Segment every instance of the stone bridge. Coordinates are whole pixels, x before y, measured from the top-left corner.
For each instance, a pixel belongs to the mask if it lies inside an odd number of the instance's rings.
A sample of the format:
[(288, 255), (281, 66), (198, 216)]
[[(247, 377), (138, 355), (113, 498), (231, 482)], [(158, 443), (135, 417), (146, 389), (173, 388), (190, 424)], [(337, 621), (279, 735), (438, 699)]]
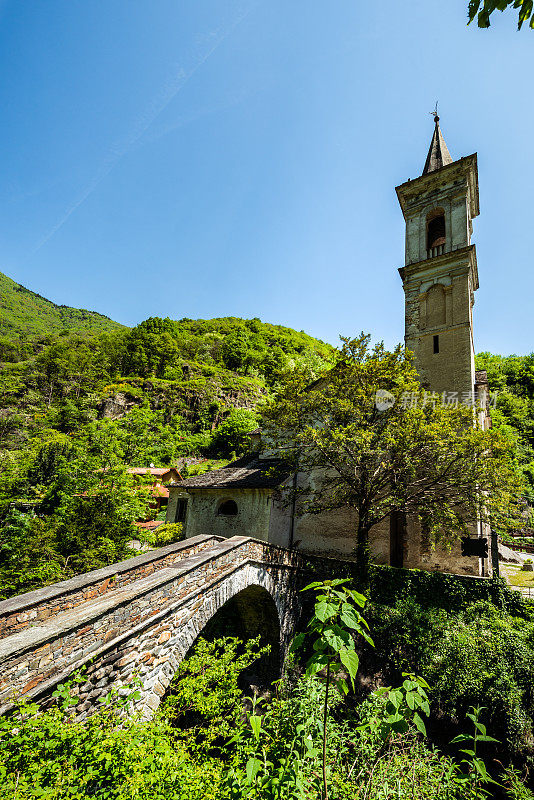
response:
[(147, 717), (153, 712), (168, 687), (179, 664), (201, 632), (214, 623), (218, 613), (237, 624), (236, 632), (246, 637), (260, 634), (271, 644), (273, 657), (278, 668), (299, 614), (298, 578), (303, 561), (299, 554), (240, 535), (229, 539), (206, 536), (198, 536), (59, 583), (0, 602), (0, 714), (9, 711), (17, 697), (40, 699), (49, 697), (56, 685), (85, 666), (86, 681), (77, 687), (78, 697), (75, 714), (80, 719), (95, 706), (114, 684), (120, 688), (139, 675), (142, 695), (135, 708)]

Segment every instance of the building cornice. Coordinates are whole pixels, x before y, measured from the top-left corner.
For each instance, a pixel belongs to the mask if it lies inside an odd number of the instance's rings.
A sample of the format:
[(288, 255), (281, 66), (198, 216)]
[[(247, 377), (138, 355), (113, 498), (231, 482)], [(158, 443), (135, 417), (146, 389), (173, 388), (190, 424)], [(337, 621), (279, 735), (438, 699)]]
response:
[(479, 205), (477, 154), (473, 153), (439, 169), (406, 182), (396, 187), (397, 196), (405, 219), (409, 211), (409, 207), (415, 198), (445, 184), (450, 184), (456, 175), (464, 177), (467, 181), (469, 186), (469, 198), (471, 219), (478, 216), (480, 210)]
[(404, 285), (416, 277), (419, 281), (425, 278), (429, 279), (436, 276), (436, 272), (440, 275), (448, 275), (461, 274), (467, 270), (471, 272), (473, 291), (479, 288), (476, 248), (474, 244), (469, 246), (448, 252), (436, 257), (427, 259), (402, 267), (398, 270)]

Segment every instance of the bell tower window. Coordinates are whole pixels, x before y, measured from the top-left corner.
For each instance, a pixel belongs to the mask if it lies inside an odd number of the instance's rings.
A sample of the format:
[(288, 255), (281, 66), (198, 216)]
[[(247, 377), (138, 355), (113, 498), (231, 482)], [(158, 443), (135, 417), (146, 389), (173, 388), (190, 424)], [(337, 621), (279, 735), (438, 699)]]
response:
[(444, 248), (446, 241), (446, 231), (444, 210), (438, 208), (427, 217), (427, 257), (430, 258), (440, 255), (444, 252)]

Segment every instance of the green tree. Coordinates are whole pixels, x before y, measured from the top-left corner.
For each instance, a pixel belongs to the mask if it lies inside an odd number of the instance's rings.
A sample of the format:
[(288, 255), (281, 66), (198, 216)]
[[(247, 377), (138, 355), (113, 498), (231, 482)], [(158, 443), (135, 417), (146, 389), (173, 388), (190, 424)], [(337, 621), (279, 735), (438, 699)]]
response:
[(59, 552), (68, 559), (71, 567), (78, 573), (102, 567), (130, 556), (127, 546), (128, 541), (136, 537), (136, 530), (133, 524), (135, 520), (146, 516), (149, 502), (149, 486), (134, 486), (130, 476), (124, 474), (123, 470), (117, 469), (100, 474), (101, 485), (87, 493), (67, 498), (64, 507), (59, 509), (60, 520), (56, 532)]
[(170, 319), (150, 318), (142, 323), (132, 330), (126, 340), (126, 351), (124, 361), (124, 367), (126, 374), (137, 375), (144, 378), (153, 377), (163, 378), (167, 369), (175, 364), (179, 357), (179, 348), (175, 339), (176, 332), (174, 323)]
[(0, 528), (0, 600), (17, 594), (63, 579), (64, 559), (58, 552), (54, 528), (49, 522), (20, 512), (13, 508), (7, 516)]
[(240, 371), (246, 370), (249, 363), (250, 347), (249, 339), (245, 330), (241, 329), (237, 329), (225, 337), (221, 350), (221, 354), (224, 364), (229, 370)]
[[(288, 376), (273, 402), (264, 409), (267, 436), (301, 475), (313, 477), (300, 490), (300, 511), (315, 513), (346, 507), (356, 511), (355, 547), (362, 578), (367, 582), (369, 559), (369, 530), (396, 511), (417, 516), (435, 539), (453, 540), (466, 531), (479, 514), (485, 519), (506, 524), (521, 488), (511, 446), (497, 431), (483, 431), (474, 424), (473, 409), (467, 406), (446, 406), (421, 389), (411, 355), (400, 346), (390, 353), (380, 344), (370, 350), (368, 335), (362, 334), (357, 340), (344, 339), (334, 367), (312, 386), (306, 386), (304, 376), (296, 371)], [(379, 390), (395, 401), (386, 407), (377, 402)]]
[(224, 421), (216, 428), (212, 442), (211, 448), (215, 454), (223, 456), (228, 456), (232, 453), (239, 455), (245, 451), (249, 443), (249, 438), (248, 434), (257, 427), (258, 422), (256, 413), (253, 410), (244, 408), (232, 409)]

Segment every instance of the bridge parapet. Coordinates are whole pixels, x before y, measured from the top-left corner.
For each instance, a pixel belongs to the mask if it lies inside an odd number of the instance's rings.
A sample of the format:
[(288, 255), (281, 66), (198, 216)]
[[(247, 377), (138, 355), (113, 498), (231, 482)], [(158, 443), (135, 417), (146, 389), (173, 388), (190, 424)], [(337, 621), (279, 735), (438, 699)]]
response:
[(46, 620), (54, 617), (62, 612), (76, 607), (92, 599), (121, 588), (162, 568), (173, 564), (210, 547), (222, 540), (219, 536), (198, 536), (181, 542), (158, 548), (103, 568), (79, 575), (67, 580), (16, 596), (0, 602), (0, 639), (22, 630), (39, 625)]
[(83, 666), (87, 666), (88, 681), (80, 690), (80, 714), (85, 714), (113, 685), (124, 685), (136, 672), (147, 689), (140, 702), (143, 711), (154, 708), (171, 679), (176, 667), (208, 620), (234, 594), (252, 585), (260, 586), (270, 593), (276, 606), (283, 638), (293, 626), (288, 622), (294, 602), (291, 587), (291, 577), (302, 563), (300, 555), (244, 536), (215, 542), (169, 565), (163, 563), (150, 574), (50, 615), (33, 626), (13, 633), (0, 641), (0, 661), (3, 665), (0, 680), (0, 713), (7, 711), (17, 696), (36, 697), (48, 694), (56, 684)]

